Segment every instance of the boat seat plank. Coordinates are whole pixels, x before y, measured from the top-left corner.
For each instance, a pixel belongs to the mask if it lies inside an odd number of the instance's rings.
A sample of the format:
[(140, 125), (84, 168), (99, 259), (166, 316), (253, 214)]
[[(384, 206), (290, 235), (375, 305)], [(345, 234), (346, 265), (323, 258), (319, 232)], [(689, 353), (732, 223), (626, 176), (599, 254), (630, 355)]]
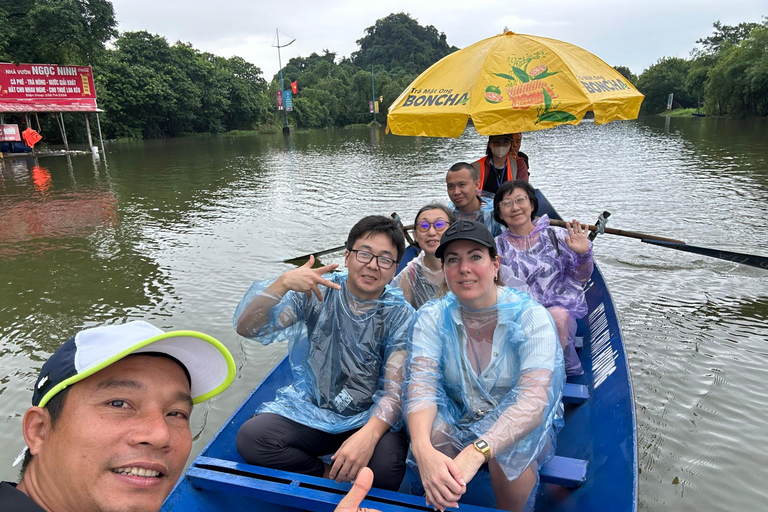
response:
[(571, 488), (579, 487), (586, 482), (588, 461), (584, 460), (560, 456), (554, 456), (549, 462), (541, 467), (539, 471), (541, 482), (558, 485)]
[(587, 386), (582, 384), (566, 383), (563, 389), (563, 403), (576, 404), (581, 404), (585, 402), (589, 399), (589, 390)]

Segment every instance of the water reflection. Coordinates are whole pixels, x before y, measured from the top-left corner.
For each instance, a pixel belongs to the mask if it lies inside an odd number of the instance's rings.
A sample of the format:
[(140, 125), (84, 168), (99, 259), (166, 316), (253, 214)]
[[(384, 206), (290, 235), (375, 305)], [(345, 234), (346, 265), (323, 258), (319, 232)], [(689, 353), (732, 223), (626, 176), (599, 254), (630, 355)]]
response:
[[(196, 452), (285, 351), (284, 346), (258, 347), (242, 342), (231, 330), (231, 312), (251, 281), (287, 271), (286, 258), (343, 244), (350, 226), (363, 214), (398, 212), (406, 220), (429, 200), (447, 201), (444, 174), (455, 161), (474, 161), (484, 153), (487, 140), (470, 129), (460, 140), (385, 136), (381, 127), (256, 137), (202, 137), (111, 144), (108, 166), (87, 156), (64, 159), (6, 161), (0, 164), (0, 211), (22, 210), (21, 220), (0, 223), (0, 284), (0, 414), (7, 422), (0, 436), (0, 479), (13, 479), (8, 460), (20, 449), (19, 426), (40, 361), (80, 326), (141, 317), (167, 329), (190, 328), (213, 334), (235, 353), (239, 376), (231, 390), (196, 412)], [(755, 510), (764, 507), (763, 462), (768, 455), (763, 426), (768, 422), (764, 393), (768, 372), (768, 277), (764, 271), (601, 234), (595, 242), (595, 255), (613, 293), (626, 339), (637, 399), (641, 511)], [(589, 123), (526, 134), (523, 147), (533, 165), (531, 178), (565, 218), (595, 219), (604, 209), (613, 212), (608, 226), (682, 239), (692, 244), (748, 253), (767, 254), (768, 150), (764, 142), (765, 122), (653, 118), (599, 126)], [(36, 187), (31, 170), (36, 164), (46, 169), (51, 179), (44, 196)], [(53, 221), (37, 212), (61, 203)], [(341, 253), (323, 258), (326, 263), (341, 262)]]

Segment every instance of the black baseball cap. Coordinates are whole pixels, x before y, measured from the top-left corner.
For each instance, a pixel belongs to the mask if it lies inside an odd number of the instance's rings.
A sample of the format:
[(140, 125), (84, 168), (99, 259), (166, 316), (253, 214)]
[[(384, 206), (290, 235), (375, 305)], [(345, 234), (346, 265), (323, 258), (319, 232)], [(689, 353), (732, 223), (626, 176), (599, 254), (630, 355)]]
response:
[(448, 245), (454, 241), (463, 240), (469, 240), (480, 244), (489, 248), (495, 248), (495, 241), (493, 236), (484, 224), (476, 221), (461, 219), (451, 225), (443, 234), (441, 238), (440, 244), (435, 253), (436, 257), (442, 259), (444, 253)]

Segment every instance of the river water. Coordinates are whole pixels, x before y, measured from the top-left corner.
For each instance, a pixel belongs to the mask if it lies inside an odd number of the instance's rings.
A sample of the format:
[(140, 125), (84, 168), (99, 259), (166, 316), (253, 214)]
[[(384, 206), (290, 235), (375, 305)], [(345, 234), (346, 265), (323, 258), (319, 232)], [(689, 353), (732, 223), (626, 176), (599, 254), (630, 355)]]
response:
[[(166, 329), (196, 329), (217, 337), (233, 352), (238, 368), (237, 380), (226, 394), (194, 410), (195, 455), (248, 393), (285, 352), (285, 346), (256, 347), (238, 337), (230, 327), (233, 309), (250, 283), (293, 268), (282, 259), (343, 244), (353, 221), (366, 214), (399, 212), (408, 224), (416, 210), (431, 199), (445, 201), (444, 173), (453, 162), (480, 157), (486, 141), (470, 128), (461, 139), (420, 139), (385, 135), (382, 130), (338, 130), (255, 137), (201, 137), (107, 144), (107, 165), (88, 156), (5, 159), (0, 170), (0, 480), (13, 480), (17, 472), (9, 466), (23, 445), (19, 427), (40, 365), (53, 350), (81, 327), (141, 318)], [(594, 254), (612, 291), (624, 333), (635, 390), (640, 471), (639, 508), (646, 511), (766, 510), (768, 445), (768, 271), (653, 246), (605, 234), (597, 239)], [(695, 245), (768, 255), (768, 120), (677, 119), (649, 118), (600, 126), (588, 123), (525, 135), (522, 148), (530, 157), (532, 183), (542, 190), (563, 216), (593, 223), (603, 209), (612, 212), (609, 226), (681, 239)], [(323, 260), (342, 262), (341, 252)]]

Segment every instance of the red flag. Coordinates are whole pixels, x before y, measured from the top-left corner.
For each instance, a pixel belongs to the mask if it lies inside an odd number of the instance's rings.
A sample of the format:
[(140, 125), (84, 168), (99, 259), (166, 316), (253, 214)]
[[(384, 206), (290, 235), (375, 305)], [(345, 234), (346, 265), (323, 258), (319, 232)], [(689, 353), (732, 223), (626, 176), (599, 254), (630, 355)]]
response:
[(297, 81), (292, 81), (291, 84), (292, 94), (294, 94), (294, 95), (298, 93), (298, 88)]

